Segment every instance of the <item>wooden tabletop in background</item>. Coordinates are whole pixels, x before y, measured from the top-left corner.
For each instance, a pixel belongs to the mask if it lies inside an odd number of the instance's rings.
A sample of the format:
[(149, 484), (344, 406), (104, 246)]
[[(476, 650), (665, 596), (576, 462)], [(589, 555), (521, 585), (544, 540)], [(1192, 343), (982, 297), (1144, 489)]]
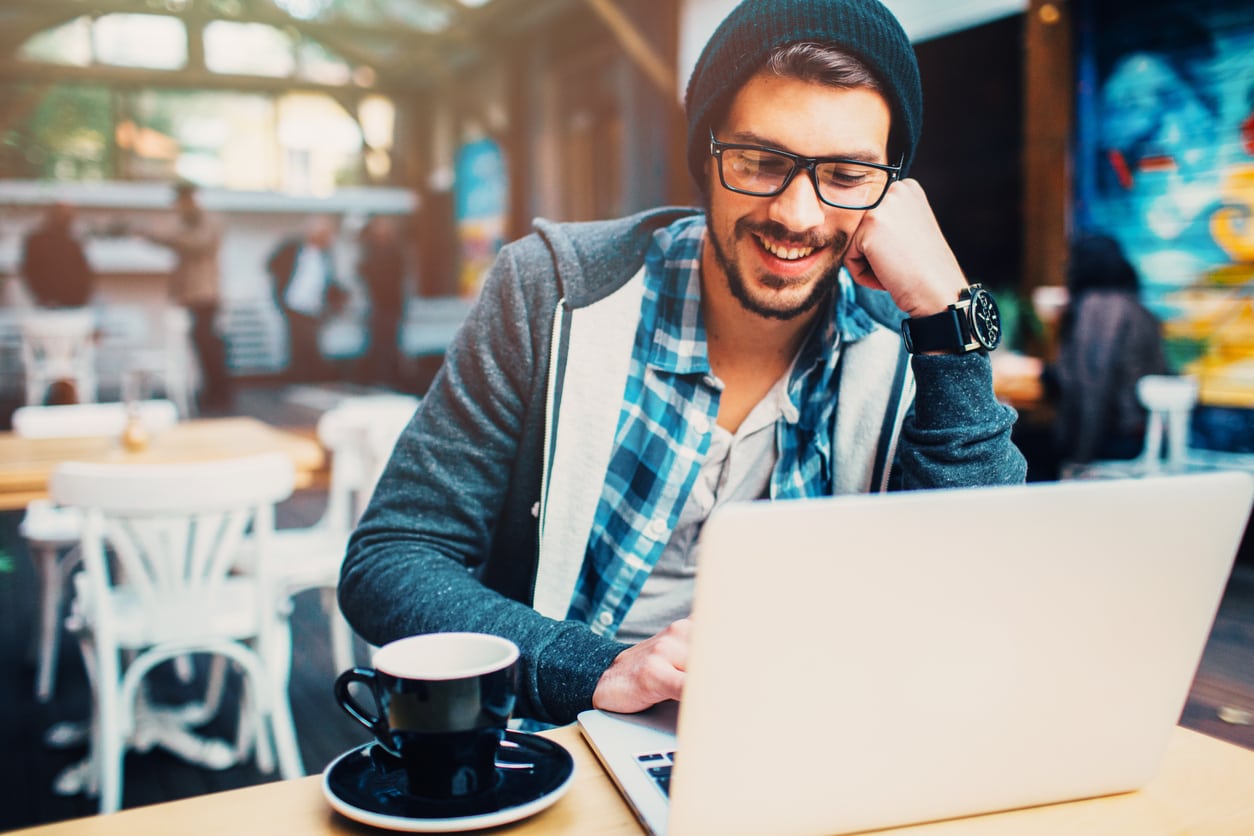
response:
[(21, 509), (33, 499), (46, 497), (49, 478), (59, 463), (67, 461), (108, 462), (128, 462), (152, 464), (195, 462), (273, 452), (286, 452), (291, 456), (296, 470), (296, 487), (307, 487), (316, 482), (326, 465), (325, 453), (316, 440), (306, 435), (278, 428), (251, 417), (228, 417), (185, 421), (153, 435), (145, 449), (135, 452), (125, 450), (119, 437), (105, 436), (66, 438), (24, 438), (8, 432), (0, 434), (0, 510)]

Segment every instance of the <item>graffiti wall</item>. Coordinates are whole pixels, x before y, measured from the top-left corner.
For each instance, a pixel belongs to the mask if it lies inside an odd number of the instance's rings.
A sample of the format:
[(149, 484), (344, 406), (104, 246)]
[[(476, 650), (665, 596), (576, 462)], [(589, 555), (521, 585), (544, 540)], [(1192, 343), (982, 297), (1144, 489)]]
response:
[(1176, 370), (1200, 377), (1203, 403), (1224, 407), (1254, 407), (1254, 4), (1246, 0), (1089, 0), (1079, 8), (1076, 182), (1076, 227), (1103, 229), (1118, 238), (1142, 276), (1145, 301), (1163, 318)]

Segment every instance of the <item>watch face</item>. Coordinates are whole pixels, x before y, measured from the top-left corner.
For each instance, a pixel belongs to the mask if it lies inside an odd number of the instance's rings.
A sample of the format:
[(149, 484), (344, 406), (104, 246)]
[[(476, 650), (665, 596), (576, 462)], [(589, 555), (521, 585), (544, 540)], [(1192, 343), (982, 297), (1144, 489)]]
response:
[(971, 298), (970, 315), (970, 320), (974, 337), (985, 349), (990, 350), (995, 349), (1001, 340), (1001, 325), (999, 309), (991, 294), (981, 289), (974, 292)]

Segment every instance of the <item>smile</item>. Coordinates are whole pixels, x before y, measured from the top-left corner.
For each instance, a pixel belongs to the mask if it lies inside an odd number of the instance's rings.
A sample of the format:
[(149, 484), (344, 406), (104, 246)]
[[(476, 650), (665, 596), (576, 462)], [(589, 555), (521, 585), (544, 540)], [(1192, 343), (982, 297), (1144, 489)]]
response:
[(760, 236), (755, 236), (762, 247), (773, 256), (782, 260), (793, 261), (805, 258), (814, 253), (815, 247), (792, 247), (776, 244)]

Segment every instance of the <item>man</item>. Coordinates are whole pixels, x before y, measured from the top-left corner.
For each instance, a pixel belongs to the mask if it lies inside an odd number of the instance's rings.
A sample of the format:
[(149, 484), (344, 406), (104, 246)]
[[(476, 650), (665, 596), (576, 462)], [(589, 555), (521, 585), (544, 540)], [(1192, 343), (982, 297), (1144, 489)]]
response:
[(42, 307), (82, 307), (88, 305), (93, 291), (93, 275), (82, 246), (74, 236), (72, 228), (75, 217), (75, 207), (63, 202), (57, 202), (48, 207), (41, 224), (24, 241), (21, 269), (26, 285), (36, 304)]
[(332, 247), (336, 232), (334, 224), (329, 217), (315, 216), (307, 222), (303, 239), (286, 240), (274, 251), (267, 264), (267, 269), (274, 281), (276, 294), (286, 316), (289, 334), (288, 377), (295, 382), (311, 382), (324, 380), (328, 376), (327, 365), (321, 352), (319, 338), (324, 314), (340, 309), (348, 295), (336, 278)]
[(215, 327), (220, 301), (220, 273), (218, 256), (222, 237), (221, 225), (217, 218), (204, 211), (199, 202), (197, 185), (181, 180), (175, 187), (175, 222), (172, 229), (140, 232), (147, 239), (173, 250), (177, 258), (171, 290), (173, 299), (188, 310), (192, 321), (191, 336), (203, 373), (203, 391), (199, 400), (202, 408), (224, 410), (230, 407), (233, 391), (227, 367), (226, 345)]
[[(747, 498), (785, 498), (878, 490), (1021, 482), (1026, 466), (1009, 437), (1015, 414), (994, 400), (987, 354), (928, 335), (931, 316), (949, 317), (967, 285), (917, 182), (886, 176), (912, 159), (920, 128), (921, 96), (913, 50), (894, 17), (875, 0), (746, 0), (716, 30), (695, 69), (687, 93), (689, 168), (702, 189), (706, 211), (662, 210), (612, 222), (564, 225), (538, 222), (538, 232), (502, 250), (477, 304), (413, 420), (401, 438), (352, 541), (341, 573), (340, 602), (349, 621), (371, 643), (429, 631), (472, 630), (508, 636), (522, 648), (520, 715), (561, 724), (589, 706), (630, 713), (680, 695), (683, 686), (690, 593), (697, 562), (700, 525), (717, 504)], [(931, 353), (909, 355), (897, 327), (903, 314), (912, 318), (913, 346)]]

